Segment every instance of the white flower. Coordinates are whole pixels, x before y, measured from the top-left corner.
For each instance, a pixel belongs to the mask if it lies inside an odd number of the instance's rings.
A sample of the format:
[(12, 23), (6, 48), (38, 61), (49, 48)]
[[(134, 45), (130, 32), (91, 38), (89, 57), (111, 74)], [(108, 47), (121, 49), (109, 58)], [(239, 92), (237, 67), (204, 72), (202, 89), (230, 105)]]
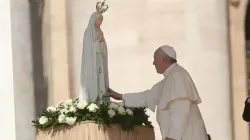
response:
[(116, 113), (114, 112), (116, 111), (109, 109), (111, 110), (108, 110), (109, 117), (112, 118), (113, 118), (113, 115), (114, 117)]
[(64, 105), (71, 106), (73, 104), (73, 100), (71, 99), (67, 99), (69, 100), (64, 101)]
[(96, 112), (99, 107), (94, 103), (92, 103), (88, 106), (88, 110), (91, 112)]
[(42, 125), (46, 124), (48, 122), (48, 118), (45, 116), (41, 116), (39, 120), (39, 123)]
[(65, 123), (65, 120), (66, 116), (64, 114), (60, 114), (58, 118), (58, 122), (61, 123)]
[(119, 106), (124, 106), (124, 102), (119, 102), (119, 104), (118, 102)]
[(117, 109), (119, 107), (118, 104), (114, 103), (110, 103), (109, 107), (107, 108), (112, 109)]
[(125, 109), (123, 108), (125, 107), (119, 106), (121, 107), (117, 107), (119, 108), (117, 109), (119, 114), (121, 115), (125, 115), (126, 113)]
[(71, 106), (69, 110), (69, 112), (71, 112), (75, 113), (76, 112), (76, 108), (72, 106)]
[(57, 109), (55, 107), (51, 106), (47, 108), (47, 111), (51, 112), (55, 112)]
[(60, 110), (61, 114), (66, 114), (70, 111), (67, 109), (64, 109)]
[(59, 102), (56, 106), (57, 108), (62, 106), (63, 102), (62, 100), (61, 102)]
[(127, 108), (126, 111), (128, 115), (133, 115), (133, 114), (132, 110)]
[(75, 117), (67, 117), (66, 119), (66, 123), (70, 125), (74, 125), (76, 121), (77, 118)]
[(84, 109), (88, 104), (88, 102), (84, 101), (79, 101), (79, 104), (78, 102), (77, 106), (79, 109)]

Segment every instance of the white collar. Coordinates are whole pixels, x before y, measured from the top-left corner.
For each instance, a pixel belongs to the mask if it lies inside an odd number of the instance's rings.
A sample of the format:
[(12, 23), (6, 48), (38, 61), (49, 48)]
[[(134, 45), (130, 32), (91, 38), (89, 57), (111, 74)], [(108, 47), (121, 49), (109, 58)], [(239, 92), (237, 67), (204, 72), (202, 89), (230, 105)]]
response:
[(163, 72), (164, 77), (167, 77), (170, 72), (174, 67), (178, 65), (179, 64), (175, 63), (173, 64), (165, 70), (164, 74)]

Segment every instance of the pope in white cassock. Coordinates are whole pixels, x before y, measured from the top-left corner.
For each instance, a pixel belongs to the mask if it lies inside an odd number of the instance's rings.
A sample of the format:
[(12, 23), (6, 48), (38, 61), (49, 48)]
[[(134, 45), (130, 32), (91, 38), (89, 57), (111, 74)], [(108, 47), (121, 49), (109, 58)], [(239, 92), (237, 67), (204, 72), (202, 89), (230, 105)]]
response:
[(118, 93), (111, 89), (109, 89), (109, 96), (115, 99), (124, 101), (126, 106), (131, 107), (147, 107), (154, 112), (157, 105), (157, 121), (160, 127), (161, 132), (162, 136), (162, 140), (208, 140), (207, 134), (204, 122), (198, 106), (201, 102), (200, 98), (194, 83), (190, 75), (184, 68), (177, 64), (176, 57), (176, 53), (173, 47), (165, 45), (157, 49), (154, 55), (154, 60), (153, 64), (159, 74), (164, 74), (164, 79), (157, 83), (150, 89), (142, 92), (136, 93), (132, 93), (122, 94)]

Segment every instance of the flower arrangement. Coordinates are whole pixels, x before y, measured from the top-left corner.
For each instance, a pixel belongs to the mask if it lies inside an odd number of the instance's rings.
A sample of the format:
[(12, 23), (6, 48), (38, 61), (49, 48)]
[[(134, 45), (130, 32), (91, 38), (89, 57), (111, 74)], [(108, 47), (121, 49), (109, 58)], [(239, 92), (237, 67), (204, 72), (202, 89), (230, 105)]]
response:
[(74, 100), (69, 99), (58, 104), (56, 107), (52, 106), (45, 109), (41, 112), (40, 116), (37, 120), (33, 120), (33, 126), (39, 129), (44, 129), (54, 127), (61, 125), (74, 125), (77, 123), (87, 121), (94, 121), (98, 124), (101, 124), (109, 126), (112, 124), (116, 124), (120, 125), (123, 130), (128, 130), (132, 129), (137, 125), (152, 127), (151, 123), (148, 119), (149, 117), (146, 113), (146, 108), (129, 108), (125, 106), (123, 102), (119, 103), (114, 102), (110, 102), (109, 104), (90, 102), (83, 101), (78, 99)]

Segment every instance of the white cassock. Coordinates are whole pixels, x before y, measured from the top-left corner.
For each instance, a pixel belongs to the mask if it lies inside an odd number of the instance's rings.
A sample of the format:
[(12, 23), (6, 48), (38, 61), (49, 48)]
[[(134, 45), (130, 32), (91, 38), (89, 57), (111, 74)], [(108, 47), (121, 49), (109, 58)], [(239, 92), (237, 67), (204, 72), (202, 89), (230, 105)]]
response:
[(197, 104), (202, 103), (194, 83), (188, 72), (182, 67), (175, 63), (170, 66), (164, 73), (165, 78), (156, 84), (149, 90), (137, 93), (131, 93), (123, 94), (123, 99), (126, 106), (131, 107), (147, 107), (154, 112), (157, 105), (157, 121), (160, 127), (161, 132), (163, 140), (167, 137), (178, 140), (208, 140), (207, 134), (204, 122)]

